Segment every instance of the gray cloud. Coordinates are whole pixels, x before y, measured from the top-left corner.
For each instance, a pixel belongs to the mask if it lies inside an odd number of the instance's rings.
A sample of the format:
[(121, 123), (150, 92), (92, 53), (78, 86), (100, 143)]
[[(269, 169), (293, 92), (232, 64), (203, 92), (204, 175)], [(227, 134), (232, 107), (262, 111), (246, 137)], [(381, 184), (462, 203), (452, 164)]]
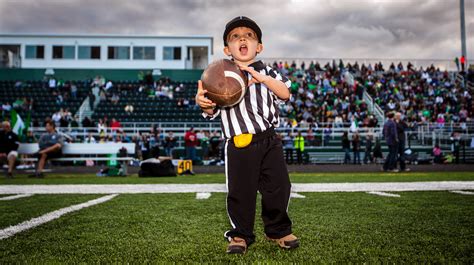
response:
[[(215, 40), (215, 56), (222, 56), (222, 33), (226, 22), (236, 16), (241, 15), (249, 16), (258, 22), (263, 31), (264, 51), (262, 57), (335, 58), (339, 57), (352, 58), (393, 58), (450, 59), (460, 54), (459, 0), (264, 0), (260, 1), (188, 0), (173, 1), (157, 0), (114, 1), (110, 0), (0, 0), (0, 32), (33, 33), (55, 33), (138, 34), (169, 35), (212, 35)], [(474, 1), (466, 0), (466, 21), (468, 44), (468, 58), (474, 59)]]

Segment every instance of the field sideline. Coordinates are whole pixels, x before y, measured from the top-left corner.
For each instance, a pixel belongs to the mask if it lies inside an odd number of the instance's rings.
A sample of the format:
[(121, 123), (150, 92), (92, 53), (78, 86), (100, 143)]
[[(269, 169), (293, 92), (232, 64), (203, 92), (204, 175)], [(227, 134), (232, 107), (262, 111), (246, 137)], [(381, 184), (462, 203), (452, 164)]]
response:
[[(294, 231), (301, 239), (302, 244), (300, 248), (290, 252), (282, 250), (263, 239), (262, 223), (257, 212), (256, 227), (257, 241), (244, 256), (226, 255), (223, 233), (229, 227), (225, 207), (225, 192), (210, 193), (208, 199), (196, 199), (196, 192), (168, 194), (153, 194), (147, 193), (114, 195), (99, 203), (87, 205), (91, 201), (103, 198), (105, 194), (38, 194), (6, 200), (1, 200), (16, 193), (0, 195), (0, 228), (3, 231), (10, 227), (56, 213), (62, 210), (63, 214), (39, 225), (0, 240), (0, 263), (25, 262), (43, 263), (114, 262), (261, 262), (454, 262), (474, 263), (474, 198), (471, 187), (466, 185), (460, 194), (448, 190), (436, 191), (407, 191), (387, 192), (391, 197), (363, 192), (298, 192), (299, 197), (292, 198), (289, 211), (294, 223)], [(435, 182), (453, 182), (465, 184), (474, 182), (474, 174), (470, 172), (436, 173), (387, 174), (375, 173), (343, 173), (291, 174), (294, 186), (311, 184), (338, 185), (393, 184), (400, 185)], [(50, 174), (46, 179), (28, 179), (23, 174), (12, 180), (1, 179), (0, 190), (17, 187), (36, 187), (30, 184), (39, 184), (57, 188), (59, 184), (145, 184), (209, 184), (221, 186), (226, 180), (222, 174), (203, 174), (173, 178), (141, 179), (135, 176), (123, 178), (100, 178), (92, 175)], [(73, 211), (63, 211), (79, 205), (85, 206)]]

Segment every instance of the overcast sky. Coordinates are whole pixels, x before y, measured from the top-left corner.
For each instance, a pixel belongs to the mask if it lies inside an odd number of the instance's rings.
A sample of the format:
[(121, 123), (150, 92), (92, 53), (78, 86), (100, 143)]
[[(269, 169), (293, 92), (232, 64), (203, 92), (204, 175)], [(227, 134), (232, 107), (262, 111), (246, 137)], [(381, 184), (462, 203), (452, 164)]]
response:
[[(451, 59), (461, 54), (459, 0), (265, 0), (261, 1), (255, 0), (226, 1), (222, 0), (126, 0), (0, 0), (0, 33), (68, 33), (176, 35), (208, 35), (214, 37), (214, 52), (216, 57), (222, 56), (222, 34), (226, 22), (239, 15), (247, 16), (255, 20), (262, 29), (264, 49), (261, 57), (324, 58), (405, 58), (430, 59)], [(474, 59), (474, 0), (465, 0), (466, 27), (468, 58)]]

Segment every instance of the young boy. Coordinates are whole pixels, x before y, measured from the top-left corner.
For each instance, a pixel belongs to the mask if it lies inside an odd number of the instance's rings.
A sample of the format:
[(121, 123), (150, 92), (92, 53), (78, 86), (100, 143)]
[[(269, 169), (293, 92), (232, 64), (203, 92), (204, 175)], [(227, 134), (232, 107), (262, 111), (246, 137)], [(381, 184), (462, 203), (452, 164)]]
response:
[(291, 186), (286, 165), (284, 159), (281, 140), (275, 133), (274, 128), (279, 126), (279, 111), (278, 104), (290, 98), (289, 88), (291, 84), (289, 80), (261, 62), (255, 60), (256, 55), (263, 51), (262, 38), (262, 32), (254, 21), (246, 17), (240, 16), (232, 20), (227, 24), (223, 35), (224, 45), (224, 53), (231, 58), (240, 68), (248, 73), (249, 81), (249, 86), (243, 99), (240, 103), (232, 107), (220, 108), (213, 102), (205, 97), (206, 91), (199, 80), (196, 101), (203, 111), (203, 117), (213, 119), (221, 114), (221, 126), (226, 140), (225, 151), (226, 183), (228, 192), (227, 199), (227, 210), (232, 229), (226, 232), (225, 236), (230, 242), (227, 248), (227, 253), (245, 253), (247, 247), (255, 241), (255, 236), (253, 232), (255, 216), (257, 191), (262, 195), (262, 218), (265, 226), (264, 230), (268, 239), (274, 241), (281, 247), (287, 249), (292, 249), (299, 246), (299, 241), (292, 233), (292, 224), (287, 212)]

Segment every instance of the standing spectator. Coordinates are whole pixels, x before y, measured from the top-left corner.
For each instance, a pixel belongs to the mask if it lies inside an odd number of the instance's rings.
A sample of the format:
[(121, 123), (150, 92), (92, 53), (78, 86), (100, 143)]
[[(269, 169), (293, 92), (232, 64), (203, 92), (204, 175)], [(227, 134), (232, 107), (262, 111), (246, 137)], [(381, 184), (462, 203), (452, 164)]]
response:
[(373, 141), (373, 137), (372, 133), (368, 132), (366, 136), (365, 147), (365, 152), (363, 162), (364, 160), (364, 164), (372, 163), (373, 162), (372, 149)]
[(346, 164), (350, 163), (351, 158), (350, 153), (350, 141), (348, 136), (348, 132), (346, 130), (343, 134), (342, 139), (342, 147), (345, 155), (344, 156), (344, 164)]
[(148, 139), (148, 135), (147, 134), (142, 134), (138, 143), (140, 147), (142, 157), (140, 158), (143, 160), (145, 160), (149, 158), (150, 151), (150, 147)]
[(339, 115), (337, 115), (334, 122), (336, 128), (343, 128), (344, 124), (343, 126), (343, 121), (341, 116)]
[(194, 133), (194, 128), (191, 127), (190, 130), (185, 133), (184, 141), (185, 140), (186, 159), (191, 159), (189, 160), (195, 161), (196, 159), (196, 147), (199, 143), (195, 131)]
[(296, 149), (297, 157), (297, 162), (298, 164), (302, 164), (303, 163), (303, 159), (302, 157), (304, 150), (305, 145), (305, 141), (301, 133), (301, 131), (299, 131), (297, 135), (294, 139), (294, 148)]
[(360, 153), (360, 138), (358, 133), (357, 132), (353, 134), (352, 141), (353, 155), (354, 157), (353, 164), (361, 164)]
[(75, 115), (70, 124), (71, 126), (71, 128), (76, 128), (76, 130), (79, 126), (79, 116), (77, 115)]
[(293, 140), (291, 133), (292, 132), (288, 132), (283, 138), (283, 144), (286, 156), (286, 160), (287, 164), (293, 164), (293, 151), (294, 147)]
[(400, 112), (395, 113), (395, 119), (397, 128), (398, 144), (398, 160), (400, 167), (400, 171), (405, 171), (407, 172), (411, 170), (407, 167), (406, 169), (405, 156), (405, 143), (406, 141), (405, 132), (408, 128), (408, 125), (403, 121), (402, 116)]
[(176, 139), (174, 136), (172, 131), (169, 131), (167, 136), (165, 138), (164, 144), (165, 152), (168, 157), (173, 157), (173, 151), (175, 147), (176, 143)]
[(331, 130), (332, 125), (329, 124), (325, 129), (324, 127), (323, 133), (324, 137), (323, 142), (324, 146), (328, 146), (329, 144), (330, 139), (332, 132), (332, 128)]
[(78, 90), (76, 84), (73, 82), (70, 87), (70, 89), (71, 97), (74, 99), (78, 98), (77, 97), (77, 92)]
[(455, 159), (455, 163), (458, 164), (459, 164), (460, 148), (460, 134), (457, 132), (453, 132), (450, 138), (451, 152)]
[(36, 154), (39, 160), (37, 166), (36, 171), (34, 175), (30, 175), (29, 177), (38, 178), (42, 178), (45, 176), (42, 172), (47, 159), (58, 158), (62, 156), (62, 152), (61, 150), (64, 144), (63, 136), (56, 131), (54, 122), (48, 119), (45, 126), (47, 132), (41, 136), (38, 143), (39, 145), (39, 152)]
[(203, 132), (201, 131), (203, 135), (202, 136), (199, 140), (199, 136), (198, 138), (201, 146), (202, 154), (202, 158), (203, 156), (204, 160), (208, 160), (209, 158), (209, 152), (210, 138), (209, 140), (210, 135), (209, 131), (205, 131)]
[(96, 96), (91, 92), (90, 91), (88, 95), (89, 99), (89, 106), (92, 111), (94, 109), (94, 105), (96, 98)]
[(438, 144), (437, 143), (433, 149), (432, 153), (434, 157), (433, 163), (440, 164), (444, 161), (441, 160), (443, 159), (442, 152), (442, 151)]
[(116, 132), (116, 131), (121, 129), (121, 123), (117, 120), (114, 118), (112, 118), (112, 120), (110, 124), (111, 130), (112, 132)]
[(97, 132), (100, 134), (102, 134), (103, 132), (104, 136), (107, 132), (107, 126), (103, 120), (101, 119), (99, 119), (97, 126)]
[(376, 137), (373, 151), (373, 157), (374, 163), (377, 163), (377, 160), (378, 158), (383, 159), (383, 155), (381, 147), (380, 138), (378, 137)]
[(0, 162), (6, 160), (8, 164), (8, 170), (6, 174), (6, 178), (13, 178), (13, 174), (12, 174), (18, 154), (17, 150), (19, 146), (19, 140), (17, 134), (12, 131), (11, 128), (10, 122), (6, 121), (2, 122), (3, 129), (0, 133)]
[(218, 132), (216, 131), (214, 131), (210, 139), (210, 156), (215, 158), (219, 158), (219, 146), (221, 142), (221, 138)]
[(88, 116), (84, 117), (84, 118), (81, 123), (83, 128), (88, 128), (93, 127), (92, 121), (90, 120)]
[(394, 116), (394, 112), (389, 112), (387, 115), (387, 120), (383, 128), (383, 133), (384, 137), (389, 149), (389, 153), (385, 161), (383, 168), (384, 171), (398, 172), (396, 166), (398, 147), (398, 135), (396, 122), (393, 120)]

